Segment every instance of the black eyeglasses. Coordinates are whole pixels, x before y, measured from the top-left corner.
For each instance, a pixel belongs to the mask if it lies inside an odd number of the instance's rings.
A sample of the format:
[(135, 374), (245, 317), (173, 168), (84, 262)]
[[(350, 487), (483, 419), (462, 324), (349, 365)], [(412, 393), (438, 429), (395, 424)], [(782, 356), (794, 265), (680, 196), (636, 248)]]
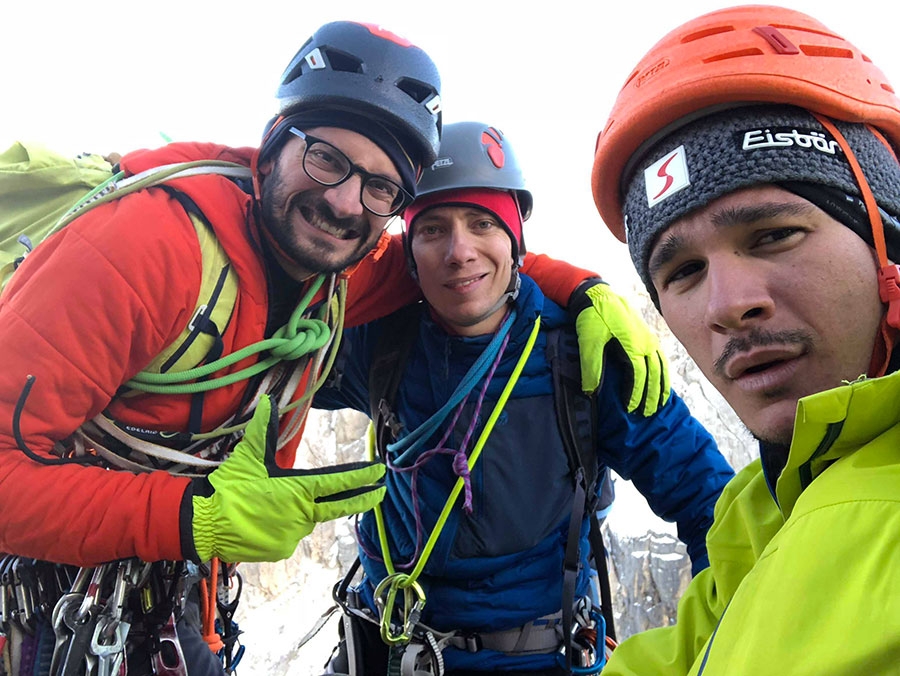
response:
[(289, 131), (306, 142), (301, 165), (310, 178), (324, 186), (337, 186), (349, 179), (354, 174), (359, 174), (361, 178), (360, 202), (369, 211), (377, 216), (386, 217), (395, 215), (415, 199), (396, 182), (384, 176), (370, 173), (351, 162), (343, 152), (326, 141), (311, 136), (291, 126)]

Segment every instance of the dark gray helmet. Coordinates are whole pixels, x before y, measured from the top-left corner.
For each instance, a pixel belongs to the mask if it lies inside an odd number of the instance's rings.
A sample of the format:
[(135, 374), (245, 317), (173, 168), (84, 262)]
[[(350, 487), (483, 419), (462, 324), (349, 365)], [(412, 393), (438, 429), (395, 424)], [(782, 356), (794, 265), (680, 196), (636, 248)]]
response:
[(400, 135), (401, 144), (415, 155), (413, 159), (421, 166), (427, 166), (435, 161), (441, 137), (442, 120), (439, 73), (431, 58), (422, 50), (400, 37), (375, 25), (344, 21), (327, 23), (317, 30), (298, 51), (283, 74), (277, 93), (280, 114), (285, 115), (308, 109), (328, 108), (348, 111), (374, 119)]
[(484, 123), (469, 121), (449, 124), (444, 129), (438, 158), (422, 175), (417, 186), (417, 195), (421, 197), (430, 193), (463, 188), (487, 188), (513, 191), (516, 195), (523, 221), (530, 217), (533, 205), (532, 195), (525, 187), (525, 179), (512, 148), (500, 130)]

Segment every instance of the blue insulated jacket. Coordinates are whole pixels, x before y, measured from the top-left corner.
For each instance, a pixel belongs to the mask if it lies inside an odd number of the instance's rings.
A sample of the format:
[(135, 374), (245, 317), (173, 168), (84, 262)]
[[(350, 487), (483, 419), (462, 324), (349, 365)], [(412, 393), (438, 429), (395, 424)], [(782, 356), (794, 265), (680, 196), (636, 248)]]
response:
[[(542, 331), (472, 473), (472, 512), (464, 513), (460, 496), (419, 579), (427, 594), (422, 623), (442, 631), (487, 632), (515, 628), (561, 609), (564, 552), (573, 499), (573, 483), (554, 408), (551, 368), (546, 356), (547, 332), (569, 321), (565, 311), (544, 297), (536, 285), (524, 274), (509, 342), (490, 384), (467, 452), (471, 449), (523, 350), (538, 314)], [(600, 437), (597, 460), (635, 484), (657, 516), (677, 524), (679, 537), (686, 544), (696, 572), (708, 565), (705, 542), (716, 500), (733, 473), (708, 432), (690, 414), (684, 402), (673, 393), (666, 405), (650, 418), (626, 412), (619, 395), (626, 373), (613, 361), (606, 367), (598, 405)], [(403, 427), (402, 437), (418, 427), (444, 405), (493, 336), (465, 337), (447, 335), (425, 312), (405, 367), (394, 409)], [(449, 455), (434, 455), (418, 469), (413, 497), (411, 472), (387, 472), (388, 492), (382, 504), (392, 562), (400, 571), (416, 552), (415, 499), (421, 516), (421, 543), (428, 539), (457, 479)], [(383, 322), (377, 321), (344, 332), (342, 346), (344, 367), (338, 387), (319, 390), (313, 405), (319, 408), (351, 408), (369, 414), (369, 369)], [(541, 668), (553, 665), (554, 655), (508, 656), (486, 650), (471, 654), (449, 648), (444, 653), (447, 668)], [(361, 559), (367, 578), (362, 590), (371, 604), (373, 587), (385, 576), (374, 515), (367, 512), (360, 521)], [(445, 447), (458, 449), (471, 420), (483, 380), (474, 387)], [(576, 596), (588, 593), (588, 519), (581, 526), (583, 563)], [(452, 419), (452, 413), (415, 456), (435, 447)], [(403, 457), (401, 465), (408, 466), (416, 459)]]

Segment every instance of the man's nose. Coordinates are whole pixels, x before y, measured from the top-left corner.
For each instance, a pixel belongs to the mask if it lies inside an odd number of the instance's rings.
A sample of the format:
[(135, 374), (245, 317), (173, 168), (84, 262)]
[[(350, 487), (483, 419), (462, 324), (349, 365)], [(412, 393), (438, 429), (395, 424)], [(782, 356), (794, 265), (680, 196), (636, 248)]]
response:
[(445, 255), (447, 262), (452, 263), (463, 263), (473, 260), (477, 254), (474, 245), (474, 237), (465, 228), (456, 226), (453, 229), (450, 236), (447, 241), (447, 249)]
[(737, 255), (707, 261), (708, 267), (707, 273), (709, 293), (707, 301), (706, 318), (707, 325), (714, 331), (720, 333), (749, 328), (773, 315), (774, 309), (774, 302), (763, 264)]
[(338, 218), (342, 218), (361, 215), (364, 209), (361, 200), (361, 177), (354, 174), (338, 185), (327, 188), (324, 193), (325, 198)]

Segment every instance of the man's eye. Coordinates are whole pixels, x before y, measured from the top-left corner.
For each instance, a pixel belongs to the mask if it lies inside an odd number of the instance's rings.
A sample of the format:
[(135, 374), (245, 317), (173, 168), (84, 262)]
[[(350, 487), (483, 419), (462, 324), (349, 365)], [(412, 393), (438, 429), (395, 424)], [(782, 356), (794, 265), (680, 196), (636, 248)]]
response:
[(787, 227), (764, 231), (756, 240), (756, 245), (763, 246), (783, 241), (800, 234), (804, 231), (799, 228)]
[(496, 226), (495, 222), (491, 220), (483, 220), (476, 222), (475, 227), (480, 230), (486, 230), (492, 228)]
[(700, 272), (704, 269), (704, 264), (699, 261), (692, 261), (680, 265), (670, 274), (665, 278), (664, 283), (667, 286), (688, 280), (694, 275)]
[(324, 168), (332, 168), (338, 166), (340, 162), (339, 158), (333, 153), (325, 148), (315, 147), (309, 150), (308, 157), (318, 166)]
[(371, 177), (366, 184), (366, 189), (374, 195), (382, 197), (389, 200), (393, 200), (397, 195), (400, 189), (395, 184), (385, 179), (381, 179), (377, 177)]

